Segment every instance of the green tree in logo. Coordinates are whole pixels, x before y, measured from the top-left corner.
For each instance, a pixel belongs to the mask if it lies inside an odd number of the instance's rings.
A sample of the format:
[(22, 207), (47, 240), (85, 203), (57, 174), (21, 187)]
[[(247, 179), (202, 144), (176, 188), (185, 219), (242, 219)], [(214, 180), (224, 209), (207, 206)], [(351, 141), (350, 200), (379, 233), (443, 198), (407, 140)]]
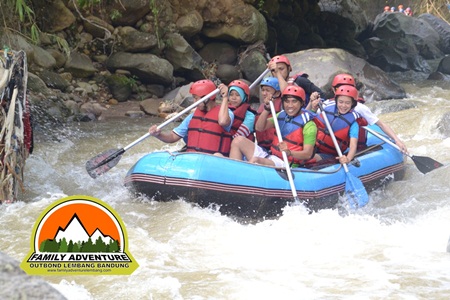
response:
[(60, 241), (59, 250), (59, 252), (66, 253), (64, 252), (68, 252), (68, 244), (65, 237)]

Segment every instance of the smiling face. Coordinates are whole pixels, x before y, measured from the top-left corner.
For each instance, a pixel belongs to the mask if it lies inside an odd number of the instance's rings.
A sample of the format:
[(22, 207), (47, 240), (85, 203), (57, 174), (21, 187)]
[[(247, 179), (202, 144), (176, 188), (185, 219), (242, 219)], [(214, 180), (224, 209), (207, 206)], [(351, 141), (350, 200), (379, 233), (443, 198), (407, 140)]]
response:
[(296, 116), (299, 112), (303, 104), (304, 103), (295, 97), (290, 96), (286, 96), (284, 97), (283, 98), (283, 107), (288, 116), (292, 116), (290, 117)]
[(342, 95), (340, 97), (339, 95), (336, 101), (337, 106), (339, 114), (345, 114), (351, 110), (353, 102), (353, 100), (351, 97)]

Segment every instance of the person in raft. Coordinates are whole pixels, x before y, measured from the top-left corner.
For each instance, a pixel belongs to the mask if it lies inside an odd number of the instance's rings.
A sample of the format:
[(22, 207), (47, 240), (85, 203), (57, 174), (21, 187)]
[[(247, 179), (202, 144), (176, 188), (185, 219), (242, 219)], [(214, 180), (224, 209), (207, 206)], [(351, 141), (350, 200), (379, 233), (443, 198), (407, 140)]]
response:
[[(335, 101), (331, 101), (323, 109), (334, 133), (339, 146), (343, 154), (339, 159), (340, 163), (349, 163), (353, 158), (357, 150), (359, 131), (358, 119), (362, 117), (353, 109), (357, 106), (358, 92), (354, 86), (348, 85), (342, 85), (336, 89), (335, 96)], [(317, 114), (314, 120), (318, 127), (316, 146), (316, 153), (314, 157), (315, 161), (337, 157), (338, 154), (321, 112)]]
[(221, 84), (218, 87), (222, 96), (222, 101), (219, 113), (219, 122), (228, 123), (229, 121), (229, 116), (228, 109), (232, 110), (234, 115), (234, 121), (232, 124), (230, 132), (233, 138), (239, 136), (243, 136), (253, 141), (254, 141), (254, 127), (256, 111), (252, 110), (248, 101), (250, 97), (250, 90), (248, 84), (241, 80), (234, 80), (229, 85)]
[[(274, 105), (275, 110), (276, 114), (282, 110), (281, 93), (279, 83), (277, 78), (273, 77), (266, 77), (261, 81), (260, 85), (260, 89), (262, 98), (262, 102), (257, 111), (257, 114), (255, 118), (255, 125), (261, 115), (265, 111), (265, 102), (272, 100)], [(275, 128), (270, 128), (265, 130), (255, 131), (255, 134), (258, 145), (263, 148), (270, 153), (270, 150), (275, 133)], [(271, 112), (267, 111), (269, 115), (266, 117), (271, 117)]]
[(289, 85), (293, 84), (301, 87), (305, 91), (306, 95), (303, 108), (307, 108), (309, 103), (310, 98), (312, 94), (319, 95), (319, 97), (324, 98), (325, 96), (324, 92), (312, 82), (308, 79), (309, 75), (301, 72), (292, 76), (290, 74), (292, 71), (291, 63), (287, 57), (283, 55), (274, 56), (268, 63), (267, 66), (271, 71), (272, 76), (278, 79), (281, 92)]
[[(234, 119), (234, 115), (232, 111), (228, 109), (229, 118), (224, 121), (219, 121), (219, 115), (220, 107), (215, 101), (216, 94), (198, 105), (194, 112), (187, 116), (179, 126), (170, 131), (161, 131), (155, 124), (149, 128), (149, 134), (166, 143), (173, 143), (178, 141), (182, 138), (187, 137), (186, 152), (201, 152), (213, 154), (218, 152), (225, 156), (229, 155), (230, 148), (232, 137), (230, 132)], [(199, 100), (212, 92), (216, 89), (216, 85), (210, 80), (199, 80), (192, 84), (189, 91), (192, 95), (195, 101)]]
[[(390, 126), (386, 123), (382, 121), (372, 112), (368, 106), (364, 104), (365, 102), (363, 98), (359, 96), (357, 105), (354, 109), (367, 121), (368, 125), (372, 125), (376, 124), (391, 138), (396, 142), (394, 143), (399, 146), (403, 153), (408, 153), (407, 147)], [(349, 74), (342, 73), (335, 76), (332, 82), (332, 87), (334, 94), (338, 88), (343, 85), (351, 85), (356, 87), (356, 82), (353, 76)], [(315, 98), (311, 101), (313, 106), (313, 111), (316, 111), (318, 107), (318, 100), (319, 99)], [(326, 106), (328, 101), (334, 101), (334, 98), (325, 101), (324, 104)], [(360, 144), (364, 141), (362, 141), (357, 144)], [(365, 124), (359, 124), (362, 126)], [(362, 134), (359, 135), (362, 137)]]
[(230, 158), (242, 161), (245, 157), (249, 162), (259, 164), (278, 167), (286, 167), (283, 160), (282, 151), (286, 152), (290, 164), (295, 167), (312, 158), (314, 154), (314, 147), (316, 140), (317, 129), (316, 125), (312, 120), (314, 116), (308, 111), (302, 109), (305, 99), (305, 91), (300, 87), (292, 85), (286, 88), (282, 93), (282, 106), (283, 110), (277, 114), (276, 118), (269, 118), (270, 106), (269, 99), (265, 99), (263, 112), (260, 116), (255, 126), (256, 131), (266, 130), (274, 127), (274, 122), (278, 122), (279, 124), (283, 142), (279, 142), (278, 138), (275, 134), (272, 144), (270, 154), (263, 148), (243, 137), (236, 137), (232, 143), (230, 153)]

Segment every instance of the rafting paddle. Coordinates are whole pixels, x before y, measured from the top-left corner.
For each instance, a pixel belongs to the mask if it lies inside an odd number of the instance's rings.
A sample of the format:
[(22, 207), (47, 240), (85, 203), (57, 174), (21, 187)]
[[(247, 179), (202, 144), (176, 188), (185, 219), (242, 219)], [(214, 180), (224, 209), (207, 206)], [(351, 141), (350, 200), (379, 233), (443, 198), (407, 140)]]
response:
[[(443, 164), (429, 157), (411, 155), (408, 153), (402, 153), (405, 155), (411, 158), (415, 164), (419, 171), (425, 174), (438, 168), (443, 166)], [(402, 151), (399, 146), (394, 143), (376, 131), (366, 126), (362, 127), (369, 132), (383, 141), (389, 144), (396, 149), (401, 152), (403, 152)]]
[[(285, 166), (286, 173), (288, 178), (293, 197), (295, 201), (296, 202), (300, 202), (293, 179), (292, 172), (290, 168), (289, 161), (287, 155), (285, 151), (281, 151), (283, 159)], [(272, 116), (274, 120), (274, 124), (276, 131), (277, 136), (280, 143), (283, 142), (283, 141), (280, 129), (278, 122), (275, 108), (273, 103), (273, 99), (277, 97), (272, 96), (272, 98), (270, 102), (269, 103)]]
[[(93, 178), (95, 178), (105, 173), (115, 166), (120, 160), (122, 155), (129, 149), (138, 144), (142, 141), (151, 136), (148, 132), (147, 133), (128, 145), (123, 148), (119, 149), (111, 149), (103, 152), (97, 155), (86, 162), (86, 169), (89, 175)], [(169, 119), (157, 126), (158, 129), (162, 129), (162, 128), (176, 120), (184, 114), (190, 111), (201, 103), (220, 92), (219, 88), (215, 90), (206, 95)], [(250, 89), (257, 85), (269, 71), (267, 68), (250, 86)]]
[[(346, 163), (341, 165), (343, 165), (346, 175), (346, 179), (345, 192), (349, 201), (351, 207), (354, 208), (363, 207), (368, 203), (369, 199), (367, 192), (364, 186), (361, 181), (350, 172)], [(332, 139), (337, 152), (340, 158), (342, 156), (342, 152), (339, 146), (331, 126), (327, 117), (326, 113), (323, 108), (322, 103), (319, 101), (320, 108), (322, 116), (326, 124), (328, 130)]]

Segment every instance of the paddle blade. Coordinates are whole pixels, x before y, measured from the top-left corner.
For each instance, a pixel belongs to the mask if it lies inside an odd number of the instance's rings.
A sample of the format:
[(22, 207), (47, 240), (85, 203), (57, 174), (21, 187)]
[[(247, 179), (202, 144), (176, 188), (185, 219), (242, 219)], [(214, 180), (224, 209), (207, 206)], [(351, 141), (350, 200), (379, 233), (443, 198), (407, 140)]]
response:
[(418, 169), (424, 174), (425, 174), (438, 168), (443, 166), (444, 165), (429, 157), (417, 156), (413, 155), (411, 156), (410, 156), (413, 161)]
[(94, 157), (86, 162), (86, 169), (89, 175), (94, 179), (99, 176), (105, 173), (115, 166), (120, 160), (123, 153), (125, 152), (124, 149), (116, 150), (118, 149), (110, 149)]
[(368, 203), (369, 199), (369, 197), (365, 188), (361, 181), (356, 177), (350, 173), (348, 172), (347, 171), (346, 181), (345, 192), (351, 208), (359, 208), (364, 206)]

